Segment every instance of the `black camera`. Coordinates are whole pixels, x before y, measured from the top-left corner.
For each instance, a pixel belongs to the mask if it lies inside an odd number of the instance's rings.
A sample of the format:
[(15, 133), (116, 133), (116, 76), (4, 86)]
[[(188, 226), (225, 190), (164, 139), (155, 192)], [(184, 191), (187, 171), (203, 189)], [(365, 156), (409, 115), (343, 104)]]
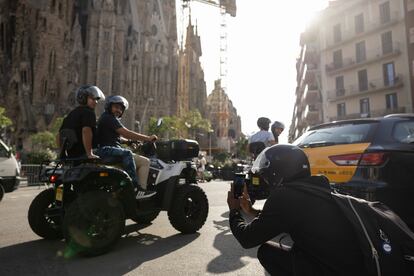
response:
[(241, 174), (236, 173), (234, 177), (233, 186), (233, 195), (235, 199), (237, 199), (241, 196), (242, 196), (244, 184), (245, 184), (245, 174)]

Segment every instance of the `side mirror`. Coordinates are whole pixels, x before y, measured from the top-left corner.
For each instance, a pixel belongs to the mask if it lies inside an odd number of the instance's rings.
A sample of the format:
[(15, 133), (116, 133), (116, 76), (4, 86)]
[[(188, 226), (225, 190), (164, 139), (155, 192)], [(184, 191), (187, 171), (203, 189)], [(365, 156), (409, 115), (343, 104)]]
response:
[(161, 126), (163, 122), (163, 118), (159, 118), (157, 121), (157, 127), (160, 127)]

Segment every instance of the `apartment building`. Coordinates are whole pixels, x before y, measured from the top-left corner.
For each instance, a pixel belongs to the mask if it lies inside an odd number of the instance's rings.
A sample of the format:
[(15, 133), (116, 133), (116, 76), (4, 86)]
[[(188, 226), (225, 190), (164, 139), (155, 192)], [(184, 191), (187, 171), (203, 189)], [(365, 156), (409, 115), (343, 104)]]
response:
[[(309, 120), (306, 113), (308, 105), (303, 102), (306, 89), (298, 82), (297, 96), (302, 93), (301, 98), (296, 101), (296, 110), (302, 110), (301, 118), (294, 114), (289, 139), (294, 140), (309, 126), (319, 123), (345, 119), (383, 116), (392, 113), (398, 113), (413, 112), (412, 77), (408, 37), (410, 33), (407, 29), (407, 8), (412, 1), (402, 0), (338, 0), (330, 3), (329, 7), (321, 12), (317, 22), (303, 34), (303, 37), (312, 37), (314, 40), (302, 40), (302, 52), (313, 44), (318, 54), (318, 69), (315, 75), (319, 101), (313, 110), (316, 117), (316, 110), (320, 120)], [(301, 63), (299, 58), (297, 67), (300, 68)], [(298, 69), (298, 76), (303, 74)], [(297, 118), (298, 124), (293, 124)]]
[(320, 60), (320, 51), (318, 39), (318, 30), (315, 28), (309, 28), (306, 32), (302, 33), (300, 39), (301, 51), (296, 63), (297, 78), (296, 99), (293, 113), (293, 117), (289, 131), (289, 141), (291, 141), (298, 137), (307, 130), (309, 126), (319, 124), (323, 122), (323, 114), (320, 78), (321, 73)]

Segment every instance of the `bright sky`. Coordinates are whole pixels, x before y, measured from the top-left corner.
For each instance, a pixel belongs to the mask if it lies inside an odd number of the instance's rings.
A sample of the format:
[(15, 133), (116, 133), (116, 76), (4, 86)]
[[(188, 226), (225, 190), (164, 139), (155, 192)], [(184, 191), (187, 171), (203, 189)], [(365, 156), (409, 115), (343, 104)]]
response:
[[(227, 93), (232, 101), (242, 121), (242, 132), (248, 135), (258, 130), (256, 123), (257, 118), (263, 116), (284, 122), (287, 127), (280, 138), (280, 142), (286, 143), (288, 130), (292, 117), (296, 84), (296, 74), (295, 63), (300, 51), (299, 38), (307, 23), (312, 19), (313, 13), (326, 7), (328, 0), (292, 0), (288, 1), (268, 0), (236, 0), (237, 8), (237, 17), (227, 16), (227, 43), (228, 47), (227, 56)], [(214, 80), (219, 78), (220, 62), (220, 27), (221, 19), (219, 9), (199, 2), (192, 1), (191, 8), (191, 17), (194, 25), (197, 21), (198, 30), (201, 40), (203, 54), (201, 61), (204, 70), (207, 87), (207, 94), (210, 94), (214, 86)], [(181, 0), (176, 0), (177, 6), (177, 19), (180, 35), (180, 26), (184, 23), (184, 29), (187, 25), (188, 15), (182, 22), (181, 11)]]

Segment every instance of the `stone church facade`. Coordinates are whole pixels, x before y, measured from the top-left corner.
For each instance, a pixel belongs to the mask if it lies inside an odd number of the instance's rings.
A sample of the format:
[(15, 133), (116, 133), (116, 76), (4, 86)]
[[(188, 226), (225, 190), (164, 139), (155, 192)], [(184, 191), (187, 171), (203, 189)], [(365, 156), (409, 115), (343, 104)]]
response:
[(129, 100), (131, 108), (123, 120), (126, 126), (135, 129), (139, 123), (144, 126), (151, 116), (171, 115), (176, 113), (176, 103), (178, 56), (175, 1), (117, 0), (0, 0), (0, 104), (6, 107), (8, 116), (14, 120), (14, 131), (11, 139), (22, 144), (30, 134), (47, 129), (51, 126), (55, 118), (66, 114), (75, 104), (74, 92), (80, 84), (93, 84), (99, 86), (107, 96), (113, 94), (121, 94)]
[[(221, 147), (229, 151), (229, 143), (241, 135), (240, 117), (225, 93), (217, 86), (207, 99), (206, 85), (200, 58), (202, 54), (200, 37), (195, 26), (189, 20), (185, 44), (178, 48), (175, 0), (0, 0), (0, 106), (5, 106), (7, 114), (13, 121), (13, 130), (8, 134), (18, 149), (22, 147), (29, 148), (29, 135), (50, 129), (56, 118), (64, 116), (75, 106), (75, 91), (81, 84), (94, 84), (102, 89), (106, 96), (113, 94), (121, 94), (129, 100), (130, 106), (123, 119), (123, 123), (129, 128), (144, 132), (150, 117), (158, 117), (172, 115), (180, 116), (192, 109), (198, 109), (203, 117), (211, 120), (214, 131), (212, 138), (213, 147)], [(206, 133), (199, 142), (206, 147), (208, 141)], [(103, 104), (97, 108), (97, 116), (103, 111)]]

